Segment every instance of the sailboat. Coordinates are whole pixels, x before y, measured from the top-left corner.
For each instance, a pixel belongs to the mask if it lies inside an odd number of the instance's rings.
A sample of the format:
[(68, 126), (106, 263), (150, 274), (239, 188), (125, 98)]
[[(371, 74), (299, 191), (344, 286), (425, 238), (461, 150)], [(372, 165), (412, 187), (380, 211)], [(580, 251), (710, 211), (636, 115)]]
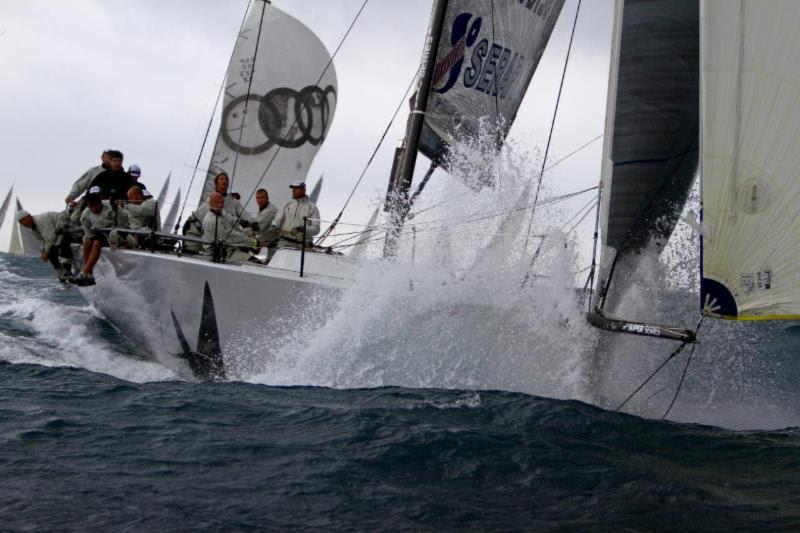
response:
[[(214, 262), (211, 257), (172, 253), (132, 250), (106, 251), (95, 269), (96, 286), (80, 288), (86, 298), (131, 338), (177, 372), (188, 371), (201, 380), (226, 379), (239, 359), (263, 348), (272, 338), (274, 328), (299, 328), (298, 334), (312, 330), (327, 318), (344, 289), (351, 285), (360, 262), (359, 258), (367, 233), (359, 236), (354, 257), (317, 250), (278, 249), (268, 265)], [(286, 198), (290, 181), (305, 179), (316, 152), (323, 143), (334, 116), (338, 89), (331, 54), (305, 25), (263, 0), (254, 2), (240, 31), (225, 81), (221, 124), (199, 201), (204, 203), (214, 188), (214, 176), (223, 169), (231, 177), (231, 190), (241, 191), (245, 207), (252, 206), (255, 189), (265, 187), (279, 206)], [(495, 138), (498, 149), (508, 132), (563, 6), (563, 0), (518, 2), (510, 0), (488, 4), (471, 0), (437, 0), (434, 4), (409, 130), (400, 151), (402, 163), (391, 172), (392, 242), (397, 242), (403, 219), (408, 212), (414, 165), (418, 151), (430, 157), (434, 166), (447, 165), (442, 156), (448, 145), (476, 133), (479, 119), (488, 115), (504, 126)], [(303, 61), (269, 51), (276, 46), (303, 56)], [(322, 299), (329, 305), (309, 305)]]
[[(747, 321), (800, 319), (800, 264), (797, 260), (800, 210), (797, 200), (800, 157), (795, 146), (800, 120), (798, 105), (800, 72), (795, 53), (800, 49), (800, 4), (790, 0), (668, 0), (645, 2), (617, 0), (607, 113), (599, 222), (602, 238), (596, 289), (588, 316), (590, 323), (604, 330), (681, 341), (681, 347), (694, 342), (702, 317)], [(698, 326), (650, 324), (645, 316), (623, 317), (631, 274), (641, 267), (646, 249), (660, 250), (676, 226), (697, 173), (700, 181), (700, 216), (697, 226), (700, 262)]]
[(13, 197), (13, 185), (9, 190), (0, 208), (0, 251), (13, 255), (22, 256), (38, 256), (41, 250), (41, 245), (30, 230), (24, 227), (17, 222), (17, 212), (23, 209), (22, 205), (18, 197)]
[[(268, 266), (250, 263), (214, 262), (210, 256), (182, 253), (179, 246), (178, 252), (130, 250), (107, 251), (95, 269), (96, 286), (80, 289), (87, 299), (135, 342), (172, 369), (205, 380), (225, 379), (238, 353), (250, 353), (259, 347), (247, 343), (262, 334), (269, 336), (268, 324), (280, 319), (310, 327), (323, 317), (314, 317), (302, 306), (306, 298), (337, 294), (351, 276), (351, 264), (346, 256), (291, 249), (278, 249)], [(254, 191), (262, 187), (268, 189), (274, 202), (279, 205), (288, 200), (289, 182), (304, 179), (331, 126), (337, 103), (337, 78), (330, 54), (309, 27), (263, 0), (253, 2), (237, 37), (224, 84), (221, 124), (197, 203), (204, 203), (214, 189), (214, 176), (223, 170), (231, 177), (231, 190), (243, 191), (242, 204), (253, 207)], [(165, 230), (171, 233), (176, 217), (183, 216), (178, 207), (187, 201), (178, 194), (165, 220)], [(276, 46), (302, 56), (302, 62), (289, 54), (274, 54)]]

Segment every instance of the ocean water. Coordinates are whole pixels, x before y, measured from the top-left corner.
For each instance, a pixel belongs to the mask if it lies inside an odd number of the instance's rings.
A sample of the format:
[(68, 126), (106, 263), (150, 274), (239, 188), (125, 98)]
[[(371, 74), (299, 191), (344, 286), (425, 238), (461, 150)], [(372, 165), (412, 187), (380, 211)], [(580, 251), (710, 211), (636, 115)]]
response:
[[(619, 413), (613, 405), (641, 382), (664, 355), (639, 350), (635, 344), (616, 347), (620, 352), (599, 382), (606, 389), (596, 398), (586, 391), (594, 344), (566, 303), (550, 318), (486, 316), (480, 307), (464, 310), (463, 290), (448, 293), (448, 281), (434, 277), (420, 288), (430, 301), (418, 305), (427, 329), (418, 325), (414, 343), (387, 347), (374, 310), (360, 310), (357, 304), (365, 295), (344, 298), (349, 326), (336, 316), (290, 362), (288, 353), (274, 359), (272, 367), (251, 365), (232, 382), (209, 385), (183, 381), (170, 370), (141, 353), (72, 289), (61, 289), (48, 265), (35, 259), (0, 256), (0, 530), (795, 530), (800, 528), (800, 328), (786, 324), (771, 329), (731, 329), (725, 324), (708, 326), (715, 340), (702, 341), (670, 420), (660, 420), (684, 365), (675, 364)], [(566, 325), (558, 334), (519, 341), (524, 323)], [(419, 312), (396, 316), (401, 325), (418, 319)], [(538, 308), (512, 301), (521, 316)], [(535, 293), (544, 301), (559, 293)], [(401, 297), (420, 301), (412, 290)]]

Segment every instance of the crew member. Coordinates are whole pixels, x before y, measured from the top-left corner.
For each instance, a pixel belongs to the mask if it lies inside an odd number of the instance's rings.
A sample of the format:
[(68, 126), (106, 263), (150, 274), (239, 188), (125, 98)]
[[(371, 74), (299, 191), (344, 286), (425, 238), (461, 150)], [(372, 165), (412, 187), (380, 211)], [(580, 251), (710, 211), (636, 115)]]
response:
[(89, 168), (73, 185), (69, 193), (65, 199), (65, 203), (70, 204), (87, 191), (95, 177), (104, 171), (110, 168), (110, 158), (109, 153), (114, 150), (106, 149), (101, 155), (101, 164), (97, 166)]
[(309, 199), (306, 194), (306, 186), (304, 182), (296, 181), (289, 185), (292, 191), (292, 199), (286, 203), (272, 223), (272, 227), (278, 229), (280, 239), (279, 246), (286, 247), (297, 247), (302, 243), (305, 218), (305, 233), (308, 244), (312, 244), (312, 237), (318, 234), (320, 230), (320, 217), (318, 209)]
[(72, 255), (69, 236), (63, 231), (68, 217), (67, 212), (46, 212), (33, 216), (23, 209), (17, 213), (17, 221), (23, 226), (31, 230), (34, 236), (42, 245), (40, 256), (42, 261), (49, 261), (57, 273), (60, 281), (69, 281), (72, 277)]
[(257, 239), (261, 241), (265, 241), (268, 245), (277, 238), (277, 234), (271, 227), (274, 220), (278, 212), (277, 207), (269, 201), (269, 193), (263, 188), (257, 190), (255, 197), (259, 211), (255, 218), (255, 221), (260, 231), (254, 232)]
[(100, 195), (102, 199), (109, 199), (113, 202), (127, 199), (127, 192), (132, 186), (137, 185), (136, 181), (123, 169), (123, 154), (115, 150), (111, 150), (108, 155), (110, 159), (110, 168), (97, 175), (91, 183), (92, 187), (100, 187)]
[(128, 173), (137, 186), (141, 189), (144, 194), (145, 198), (152, 197), (152, 195), (147, 192), (147, 188), (145, 184), (141, 182), (140, 178), (141, 176), (141, 170), (140, 166), (136, 164), (131, 164), (128, 169)]
[(253, 218), (251, 214), (245, 210), (238, 198), (228, 192), (230, 180), (226, 172), (220, 172), (214, 178), (215, 191), (223, 196), (224, 200), (224, 211), (236, 219), (239, 219), (239, 224), (247, 228), (253, 222)]
[(252, 257), (252, 250), (261, 247), (263, 243), (249, 237), (237, 228), (236, 220), (224, 211), (225, 199), (221, 193), (215, 192), (210, 195), (208, 201), (208, 210), (203, 222), (203, 234), (205, 242), (204, 249), (207, 253), (213, 254), (214, 243), (222, 242), (225, 246), (225, 258), (232, 261), (245, 261)]
[(80, 219), (84, 231), (83, 244), (83, 265), (79, 274), (74, 278), (73, 283), (77, 285), (94, 285), (93, 269), (100, 257), (102, 247), (108, 246), (109, 242), (115, 244), (118, 238), (115, 231), (111, 231), (108, 237), (99, 229), (113, 227), (127, 227), (128, 221), (128, 216), (125, 210), (114, 207), (103, 201), (101, 196), (102, 190), (97, 186), (92, 186), (86, 197), (87, 208), (82, 213)]
[[(161, 225), (160, 215), (157, 209), (157, 202), (153, 197), (145, 198), (144, 191), (137, 186), (129, 188), (127, 193), (128, 199), (127, 203), (122, 204), (121, 208), (127, 212), (128, 218), (128, 227), (132, 229), (161, 231)], [(140, 243), (144, 246), (150, 244), (149, 237), (144, 235), (127, 235), (126, 240), (129, 247), (135, 247)]]

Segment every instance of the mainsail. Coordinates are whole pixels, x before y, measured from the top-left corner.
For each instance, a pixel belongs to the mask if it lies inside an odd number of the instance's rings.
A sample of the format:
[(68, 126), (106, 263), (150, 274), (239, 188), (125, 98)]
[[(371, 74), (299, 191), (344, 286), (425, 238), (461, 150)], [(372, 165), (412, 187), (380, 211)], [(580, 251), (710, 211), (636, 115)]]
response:
[(436, 52), (435, 62), (419, 149), (426, 156), (440, 164), (447, 145), (463, 141), (479, 133), (481, 118), (492, 119), (490, 126), (498, 128), (497, 139), (499, 148), (512, 124), (563, 6), (563, 0), (448, 0)]
[(264, 1), (254, 2), (237, 40), (226, 78), (221, 124), (200, 201), (204, 201), (214, 189), (214, 176), (222, 170), (230, 176), (232, 191), (240, 191), (245, 202), (256, 187), (268, 189), (271, 198), (279, 205), (289, 198), (289, 183), (295, 180), (305, 180), (308, 170), (330, 127), (337, 101), (337, 79), (330, 55), (320, 40), (302, 23)]
[(714, 313), (732, 319), (800, 319), (800, 233), (797, 228), (800, 220), (800, 151), (796, 145), (800, 134), (800, 63), (796, 57), (800, 46), (800, 3), (795, 0), (746, 1), (702, 0), (702, 11), (702, 258), (701, 306)]
[(698, 155), (699, 111), (699, 0), (618, 0), (616, 4), (605, 135), (600, 223), (602, 236), (599, 306), (604, 304), (610, 278), (620, 262), (646, 246), (652, 239), (665, 240), (670, 236), (684, 204), (696, 172)]

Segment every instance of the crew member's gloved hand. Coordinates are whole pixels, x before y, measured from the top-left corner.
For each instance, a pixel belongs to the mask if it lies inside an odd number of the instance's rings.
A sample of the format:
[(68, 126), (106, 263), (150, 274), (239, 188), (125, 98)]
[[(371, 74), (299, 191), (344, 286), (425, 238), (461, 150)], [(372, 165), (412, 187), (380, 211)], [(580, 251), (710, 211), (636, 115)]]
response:
[(299, 233), (302, 233), (304, 231), (304, 227), (302, 226), (298, 226), (293, 230)]
[(257, 233), (260, 231), (260, 227), (258, 223), (256, 222), (254, 222), (250, 224), (250, 228), (256, 233)]

